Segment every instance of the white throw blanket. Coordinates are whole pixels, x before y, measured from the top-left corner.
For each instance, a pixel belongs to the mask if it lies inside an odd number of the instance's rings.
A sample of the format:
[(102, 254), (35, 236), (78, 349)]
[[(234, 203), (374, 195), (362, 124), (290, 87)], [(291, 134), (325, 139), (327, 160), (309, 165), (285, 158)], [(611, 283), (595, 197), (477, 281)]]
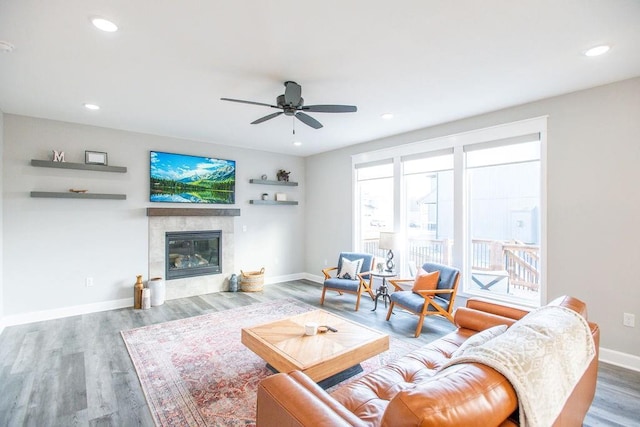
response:
[(459, 357), (453, 358), (443, 368), (459, 363), (476, 362), (492, 367), (508, 379), (518, 395), (520, 420), (520, 426), (551, 426), (559, 414), (578, 381), (584, 373), (595, 354), (595, 345), (588, 323), (581, 315), (570, 309), (558, 306), (544, 306), (530, 313), (510, 327), (507, 331), (480, 346), (468, 349)]

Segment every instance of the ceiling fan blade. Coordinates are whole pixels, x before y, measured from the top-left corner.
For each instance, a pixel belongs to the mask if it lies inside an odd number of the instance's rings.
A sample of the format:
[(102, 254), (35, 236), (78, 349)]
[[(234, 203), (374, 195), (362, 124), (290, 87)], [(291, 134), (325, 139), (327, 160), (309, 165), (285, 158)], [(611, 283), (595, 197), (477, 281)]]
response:
[(285, 82), (285, 95), (284, 93), (285, 104), (295, 106), (299, 105), (301, 98), (301, 86), (296, 83), (292, 81)]
[(316, 129), (322, 128), (323, 126), (322, 124), (312, 117), (302, 112), (297, 112), (294, 116), (304, 123), (313, 128)]
[(258, 124), (276, 117), (284, 113), (282, 112), (276, 112), (263, 117), (251, 122), (251, 124)]
[(312, 112), (335, 113), (357, 112), (357, 107), (348, 105), (311, 105), (309, 106), (305, 106), (301, 107), (302, 110)]
[(255, 105), (265, 106), (275, 108), (280, 108), (280, 107), (269, 104), (251, 101), (242, 100), (227, 98), (220, 98), (221, 100), (226, 101), (241, 103)]

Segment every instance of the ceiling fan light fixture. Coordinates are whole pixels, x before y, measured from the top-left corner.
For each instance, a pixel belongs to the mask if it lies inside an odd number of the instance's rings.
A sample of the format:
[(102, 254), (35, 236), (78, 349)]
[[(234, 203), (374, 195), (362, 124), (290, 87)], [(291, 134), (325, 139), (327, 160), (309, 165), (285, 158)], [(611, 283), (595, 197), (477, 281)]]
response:
[(300, 141), (294, 141), (292, 144), (297, 147), (301, 146), (302, 144), (302, 142)]
[(97, 28), (103, 31), (108, 32), (115, 32), (118, 30), (118, 26), (114, 23), (111, 21), (101, 17), (92, 17), (91, 19), (91, 23)]
[(394, 114), (392, 113), (385, 113), (381, 115), (381, 118), (385, 120), (389, 120), (393, 118), (394, 116)]
[(602, 55), (606, 53), (610, 50), (610, 46), (608, 45), (600, 45), (591, 48), (585, 51), (584, 55), (589, 57), (593, 57)]
[(83, 104), (83, 106), (89, 110), (95, 111), (100, 109), (100, 106), (96, 104), (88, 103)]

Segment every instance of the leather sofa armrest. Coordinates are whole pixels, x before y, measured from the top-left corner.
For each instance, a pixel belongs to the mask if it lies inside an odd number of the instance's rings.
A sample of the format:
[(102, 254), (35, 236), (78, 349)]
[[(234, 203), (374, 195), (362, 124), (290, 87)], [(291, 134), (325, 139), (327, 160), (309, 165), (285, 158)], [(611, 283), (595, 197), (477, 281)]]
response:
[(480, 298), (468, 298), (466, 306), (467, 308), (489, 313), (508, 318), (519, 320), (531, 311), (530, 309), (504, 303), (498, 303)]
[(281, 373), (273, 375), (262, 380), (259, 384), (257, 398), (257, 425), (261, 427), (296, 427), (322, 425), (340, 426), (364, 426), (363, 422), (334, 399), (303, 373), (298, 371), (294, 371), (287, 374)]

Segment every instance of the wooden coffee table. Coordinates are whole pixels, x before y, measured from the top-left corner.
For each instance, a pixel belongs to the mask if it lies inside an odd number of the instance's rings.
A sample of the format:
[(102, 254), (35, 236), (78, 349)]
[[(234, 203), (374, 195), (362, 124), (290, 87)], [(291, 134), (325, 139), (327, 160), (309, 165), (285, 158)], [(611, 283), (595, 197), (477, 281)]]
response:
[[(268, 323), (242, 329), (241, 342), (264, 360), (275, 370), (279, 372), (301, 371), (325, 388), (337, 383), (362, 370), (359, 363), (389, 349), (389, 336), (373, 329), (366, 327), (323, 310), (316, 310)], [(329, 331), (310, 336), (304, 335), (304, 324), (314, 322), (320, 325), (328, 325), (338, 330), (336, 332)]]

